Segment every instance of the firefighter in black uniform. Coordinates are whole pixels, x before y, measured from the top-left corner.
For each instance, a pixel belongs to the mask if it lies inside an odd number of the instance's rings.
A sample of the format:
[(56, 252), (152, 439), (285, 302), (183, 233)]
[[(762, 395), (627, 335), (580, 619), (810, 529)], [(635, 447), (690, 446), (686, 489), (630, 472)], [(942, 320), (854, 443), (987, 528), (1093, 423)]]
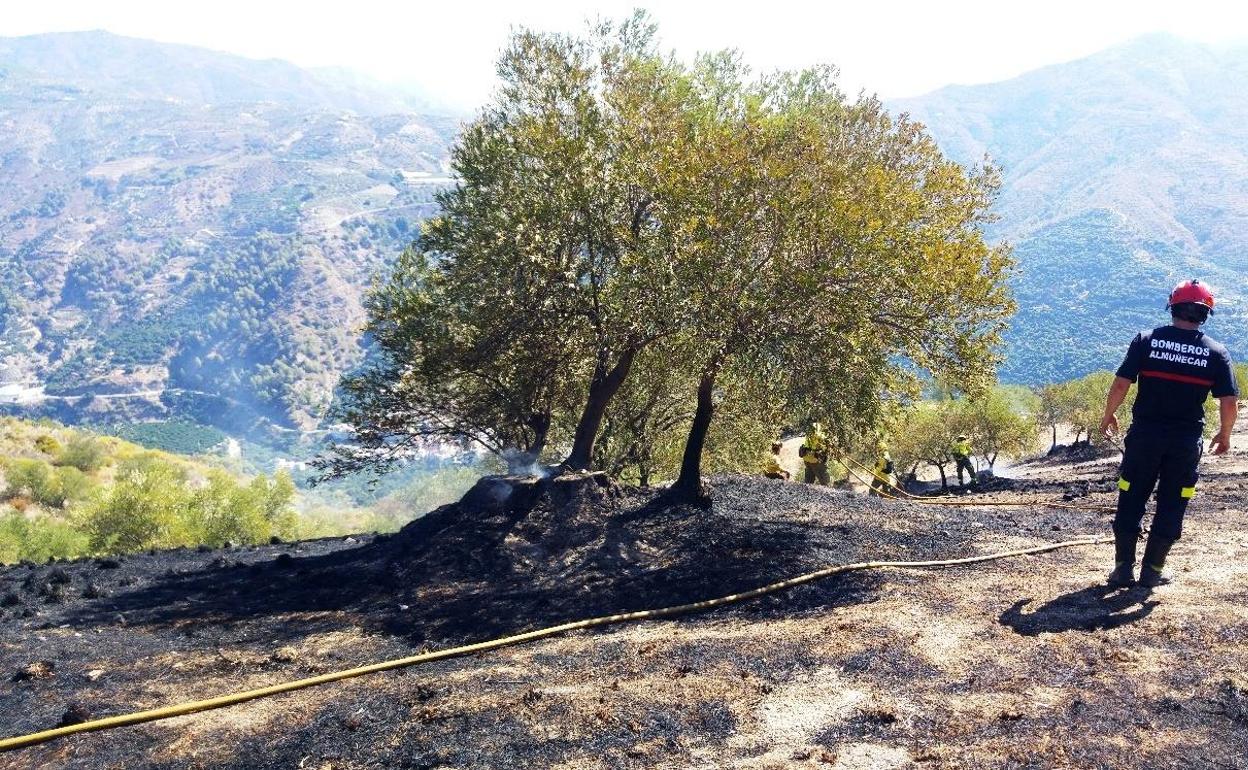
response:
[(1209, 448), (1214, 455), (1228, 452), (1237, 411), (1237, 391), (1231, 360), (1226, 348), (1199, 330), (1215, 306), (1213, 293), (1195, 279), (1176, 286), (1167, 303), (1173, 324), (1139, 333), (1133, 340), (1109, 392), (1100, 431), (1108, 438), (1119, 432), (1115, 414), (1134, 381), (1138, 383), (1132, 423), (1124, 441), (1124, 454), (1120, 472), (1118, 505), (1114, 524), (1116, 565), (1109, 577), (1109, 585), (1129, 585), (1135, 582), (1133, 571), (1141, 523), (1149, 496), (1157, 489), (1156, 509), (1144, 553), (1138, 584), (1150, 587), (1166, 584), (1171, 578), (1161, 572), (1170, 548), (1181, 535), (1184, 513), (1195, 491), (1202, 446), (1204, 403), (1211, 394), (1220, 401), (1220, 428)]

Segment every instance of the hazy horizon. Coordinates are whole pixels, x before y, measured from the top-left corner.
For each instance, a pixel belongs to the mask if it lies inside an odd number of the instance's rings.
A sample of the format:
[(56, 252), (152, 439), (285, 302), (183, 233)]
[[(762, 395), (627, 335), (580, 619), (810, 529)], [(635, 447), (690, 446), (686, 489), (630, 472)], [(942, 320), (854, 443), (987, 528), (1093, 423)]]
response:
[[(1001, 81), (1040, 67), (1076, 59), (1144, 35), (1166, 32), (1191, 41), (1216, 44), (1248, 39), (1248, 9), (1229, 9), (1201, 0), (1180, 7), (1160, 2), (1079, 4), (1066, 0), (1048, 4), (1041, 15), (978, 0), (941, 4), (896, 2), (867, 7), (810, 9), (790, 0), (777, 0), (763, 16), (746, 3), (652, 3), (644, 5), (658, 24), (663, 46), (686, 58), (702, 51), (736, 48), (749, 65), (761, 70), (800, 68), (816, 64), (837, 65), (846, 92), (868, 91), (892, 99), (923, 94), (942, 87)], [(495, 57), (514, 25), (573, 33), (594, 17), (623, 19), (640, 3), (603, 0), (590, 4), (551, 0), (520, 5), (492, 0), (437, 8), (389, 7), (377, 0), (358, 0), (347, 14), (329, 2), (248, 4), (233, 0), (192, 7), (140, 0), (107, 4), (66, 0), (8, 9), (0, 22), (0, 36), (95, 30), (171, 43), (187, 44), (258, 59), (282, 59), (307, 68), (346, 68), (393, 85), (416, 87), (435, 101), (457, 109), (469, 109), (486, 101), (493, 86)]]

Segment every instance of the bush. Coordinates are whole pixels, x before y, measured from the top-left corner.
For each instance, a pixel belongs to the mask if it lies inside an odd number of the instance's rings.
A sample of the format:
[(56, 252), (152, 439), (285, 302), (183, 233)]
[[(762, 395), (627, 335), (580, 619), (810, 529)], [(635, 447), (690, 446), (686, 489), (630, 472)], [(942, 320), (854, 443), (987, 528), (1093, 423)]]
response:
[(276, 535), (286, 539), (298, 533), (297, 517), (291, 505), (295, 487), (286, 474), (279, 474), (274, 478), (258, 477), (243, 486), (222, 470), (212, 470), (203, 488), (193, 489), (188, 485), (185, 470), (153, 453), (145, 453), (124, 463), (112, 488), (89, 507), (83, 518), (83, 529), (89, 534), (91, 547), (97, 551), (131, 552), (149, 549), (205, 544), (218, 547), (226, 543), (259, 544)]
[(45, 434), (38, 437), (35, 441), (35, 448), (42, 453), (51, 456), (57, 455), (62, 449), (60, 442), (50, 435)]
[(29, 517), (16, 512), (0, 515), (0, 563), (11, 563), (23, 560), (43, 562), (51, 558), (75, 558), (88, 553), (89, 538), (70, 523), (47, 516)]
[(195, 542), (219, 547), (226, 542), (245, 544), (263, 543), (275, 535), (285, 538), (293, 537), (297, 531), (296, 515), (290, 505), (294, 495), (294, 487), (287, 475), (279, 474), (272, 480), (265, 477), (257, 477), (243, 487), (223, 471), (212, 471), (207, 486), (192, 494), (187, 514), (189, 530)]
[(45, 507), (61, 508), (72, 502), (80, 501), (88, 497), (93, 486), (89, 478), (76, 468), (69, 466), (54, 469), (44, 461), (31, 459), (16, 459), (5, 462), (7, 484), (4, 495), (9, 500), (25, 498)]
[(11, 459), (4, 462), (6, 480), (5, 499), (25, 497), (41, 502), (48, 494), (53, 482), (52, 468), (44, 461), (32, 459)]
[(59, 500), (57, 504), (61, 507), (87, 499), (91, 494), (94, 484), (88, 476), (75, 466), (58, 467), (55, 472), (55, 490)]
[(84, 435), (74, 435), (56, 459), (56, 464), (60, 466), (72, 466), (85, 473), (92, 473), (99, 469), (104, 463), (106, 456), (106, 449), (99, 441), (92, 437)]
[(190, 543), (182, 512), (188, 508), (188, 494), (183, 484), (182, 474), (173, 465), (152, 463), (144, 470), (129, 469), (120, 474), (113, 487), (90, 506), (84, 515), (83, 528), (90, 539), (90, 546), (94, 551), (131, 552), (153, 548), (183, 545)]

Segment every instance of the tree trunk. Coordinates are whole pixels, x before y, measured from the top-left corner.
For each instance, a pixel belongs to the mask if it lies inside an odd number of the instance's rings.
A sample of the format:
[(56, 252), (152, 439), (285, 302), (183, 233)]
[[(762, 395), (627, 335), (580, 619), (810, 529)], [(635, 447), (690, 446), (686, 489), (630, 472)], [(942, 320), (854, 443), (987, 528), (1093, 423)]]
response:
[(1054, 451), (1057, 446), (1057, 429), (1056, 423), (1053, 423), (1051, 427), (1052, 431), (1052, 439), (1050, 452)]
[(534, 431), (533, 439), (529, 447), (525, 450), (505, 454), (509, 474), (540, 474), (538, 467), (547, 442), (551, 425), (551, 416), (547, 414), (534, 414), (529, 417), (528, 424)]
[(936, 466), (939, 472), (941, 480), (942, 491), (948, 491), (948, 487), (947, 480), (943, 465), (937, 464)]
[(578, 471), (590, 470), (595, 442), (608, 405), (626, 379), (637, 352), (637, 348), (631, 347), (624, 350), (614, 366), (608, 370), (605, 361), (600, 359), (591, 382), (586, 403), (576, 429), (572, 449), (564, 465), (570, 469)]
[(986, 456), (985, 458), (987, 461), (989, 470), (993, 470), (995, 467), (995, 462), (999, 453), (993, 452), (990, 457)]
[(669, 496), (679, 500), (701, 500), (704, 496), (701, 481), (701, 459), (714, 410), (713, 393), (717, 372), (717, 368), (704, 372), (697, 389), (697, 405), (684, 450), (680, 472), (677, 479), (668, 492)]

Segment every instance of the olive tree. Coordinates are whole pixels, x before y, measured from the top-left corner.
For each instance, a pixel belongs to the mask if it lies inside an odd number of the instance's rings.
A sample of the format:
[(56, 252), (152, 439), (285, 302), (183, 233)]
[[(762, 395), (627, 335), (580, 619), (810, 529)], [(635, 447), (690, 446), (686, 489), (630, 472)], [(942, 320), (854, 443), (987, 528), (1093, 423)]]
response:
[(660, 195), (659, 211), (684, 223), (676, 251), (683, 317), (693, 340), (691, 361), (699, 375), (694, 416), (673, 495), (700, 496), (701, 456), (715, 407), (715, 381), (725, 370), (773, 383), (784, 390), (817, 395), (822, 408), (862, 423), (848, 412), (876, 415), (889, 395), (914, 394), (923, 370), (975, 392), (991, 383), (1000, 331), (1013, 307), (1004, 280), (1013, 264), (1006, 249), (987, 245), (982, 232), (997, 179), (991, 168), (972, 174), (943, 157), (919, 125), (889, 116), (877, 100), (846, 101), (836, 88), (832, 71), (817, 70), (751, 82), (732, 57), (706, 58), (693, 75), (698, 102), (687, 113), (683, 141), (672, 139), (683, 158), (682, 172), (699, 180), (667, 210)]
[(367, 330), (377, 352), (370, 364), (344, 381), (342, 415), (357, 433), (327, 466), (333, 474), (386, 465), (417, 449), (431, 435), (471, 441), (521, 467), (540, 460), (551, 446), (551, 430), (573, 412), (566, 465), (574, 469), (588, 469), (604, 415), (643, 350), (668, 333), (667, 256), (651, 217), (652, 197), (643, 184), (653, 147), (663, 140), (674, 64), (655, 53), (652, 26), (640, 15), (619, 26), (604, 25), (582, 38), (523, 31), (516, 33), (497, 64), (501, 85), (494, 99), (466, 129), (451, 153), (456, 185), (437, 195), (440, 213), (425, 224), (417, 241), (370, 298)]

